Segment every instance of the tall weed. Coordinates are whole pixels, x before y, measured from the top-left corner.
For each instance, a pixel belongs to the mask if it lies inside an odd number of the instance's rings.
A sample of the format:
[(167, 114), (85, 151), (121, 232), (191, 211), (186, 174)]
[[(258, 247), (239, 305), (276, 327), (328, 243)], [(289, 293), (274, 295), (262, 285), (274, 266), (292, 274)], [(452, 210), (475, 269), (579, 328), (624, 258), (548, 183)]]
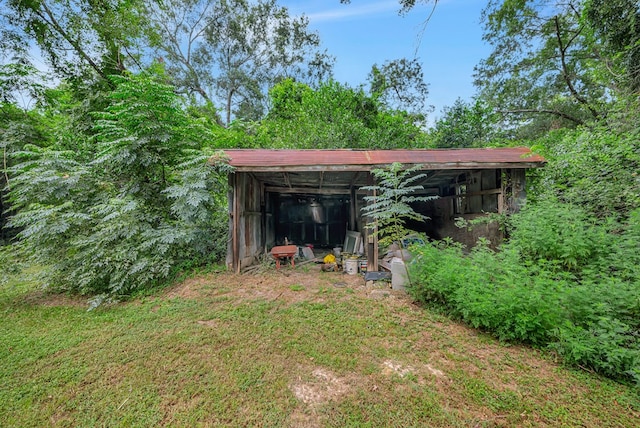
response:
[(569, 364), (584, 367), (610, 377), (640, 384), (640, 257), (637, 251), (640, 234), (640, 215), (634, 211), (625, 224), (605, 221), (597, 222), (580, 208), (552, 200), (546, 200), (527, 208), (512, 219), (511, 238), (497, 253), (481, 242), (466, 255), (460, 245), (447, 241), (433, 242), (414, 247), (416, 260), (411, 266), (414, 284), (409, 290), (415, 299), (429, 305), (436, 305), (473, 326), (491, 332), (502, 340), (521, 342), (552, 349)]

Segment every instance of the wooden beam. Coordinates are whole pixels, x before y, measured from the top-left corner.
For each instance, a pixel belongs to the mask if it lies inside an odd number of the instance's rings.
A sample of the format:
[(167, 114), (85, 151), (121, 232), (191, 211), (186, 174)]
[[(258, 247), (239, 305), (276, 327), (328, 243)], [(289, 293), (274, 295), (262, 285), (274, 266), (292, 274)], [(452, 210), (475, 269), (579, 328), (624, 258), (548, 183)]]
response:
[(356, 226), (356, 219), (357, 215), (356, 204), (356, 197), (357, 199), (356, 189), (351, 185), (350, 192), (349, 215), (349, 230), (355, 230)]
[(354, 186), (357, 181), (357, 180), (361, 174), (362, 171), (356, 171), (351, 181), (349, 186), (350, 188)]
[(501, 170), (500, 171), (500, 177), (499, 179), (501, 188), (501, 192), (499, 196), (498, 197), (498, 213), (501, 214), (505, 213), (506, 205), (505, 197), (506, 191), (506, 187), (505, 189), (506, 183), (505, 184), (507, 172), (503, 169)]
[(265, 191), (274, 193), (289, 194), (294, 194), (298, 193), (303, 194), (313, 194), (336, 195), (349, 195), (349, 188), (327, 188), (321, 189), (313, 187), (287, 187), (269, 186), (265, 186)]
[(466, 193), (458, 194), (460, 195), (441, 196), (440, 199), (451, 199), (468, 197), (485, 195), (496, 194), (500, 194), (502, 193), (502, 189), (489, 189), (491, 190), (486, 190)]
[(440, 170), (436, 170), (433, 174), (429, 175), (425, 178), (424, 183), (423, 185), (431, 181), (432, 181), (432, 179), (436, 178), (441, 175), (446, 171), (441, 169)]
[[(325, 171), (341, 172), (346, 171), (351, 171), (355, 172), (359, 171), (366, 172), (376, 169), (384, 168), (389, 166), (389, 164), (378, 164), (374, 165), (300, 165), (278, 166), (236, 166), (234, 171), (241, 172), (302, 172)], [(473, 170), (490, 169), (513, 168), (517, 169), (538, 168), (544, 166), (539, 162), (533, 162), (524, 161), (520, 162), (464, 162), (420, 163), (421, 170)], [(413, 164), (406, 164), (407, 168), (413, 166)]]

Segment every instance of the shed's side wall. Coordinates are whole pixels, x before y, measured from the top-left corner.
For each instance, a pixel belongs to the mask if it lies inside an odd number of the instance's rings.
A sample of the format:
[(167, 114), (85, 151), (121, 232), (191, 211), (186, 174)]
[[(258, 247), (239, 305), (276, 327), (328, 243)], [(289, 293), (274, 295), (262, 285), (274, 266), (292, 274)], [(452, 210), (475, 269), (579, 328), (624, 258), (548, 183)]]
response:
[(232, 191), (230, 202), (231, 219), (230, 224), (231, 247), (227, 257), (227, 265), (234, 270), (241, 269), (254, 263), (263, 251), (264, 247), (264, 238), (262, 208), (263, 189), (261, 183), (248, 173), (236, 173), (231, 177)]

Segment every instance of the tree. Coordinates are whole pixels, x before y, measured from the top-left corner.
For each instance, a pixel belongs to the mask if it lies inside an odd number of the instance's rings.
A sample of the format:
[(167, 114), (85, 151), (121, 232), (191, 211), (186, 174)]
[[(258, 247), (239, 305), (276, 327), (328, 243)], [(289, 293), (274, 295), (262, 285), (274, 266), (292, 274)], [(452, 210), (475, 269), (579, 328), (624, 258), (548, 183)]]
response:
[(608, 70), (615, 70), (615, 77), (619, 87), (627, 88), (631, 92), (637, 92), (640, 88), (640, 4), (635, 0), (589, 0), (584, 2), (583, 19), (593, 38), (602, 40), (604, 55), (600, 56), (608, 61), (606, 65)]
[(374, 64), (368, 78), (370, 86), (370, 93), (390, 109), (405, 111), (414, 116), (418, 122), (425, 122), (427, 113), (431, 111), (426, 101), (428, 96), (428, 86), (425, 82), (421, 64), (417, 59), (410, 59), (404, 58), (385, 62), (382, 66)]
[(158, 0), (147, 7), (151, 31), (149, 40), (168, 64), (168, 71), (175, 81), (186, 93), (197, 96), (207, 102), (222, 106), (224, 113), (224, 123), (228, 125), (234, 117), (249, 119), (258, 119), (264, 114), (267, 89), (278, 81), (289, 77), (308, 82), (320, 82), (330, 74), (333, 59), (319, 49), (320, 43), (318, 35), (308, 30), (308, 21), (305, 17), (295, 18), (290, 17), (286, 8), (278, 6), (275, 0), (259, 0), (255, 2), (243, 0)]
[(423, 189), (422, 185), (414, 184), (427, 176), (423, 173), (415, 173), (421, 169), (420, 164), (407, 168), (400, 163), (394, 162), (387, 168), (379, 168), (371, 171), (377, 181), (375, 185), (361, 187), (361, 189), (375, 193), (364, 197), (368, 204), (362, 208), (363, 213), (373, 219), (367, 226), (378, 236), (380, 245), (387, 246), (395, 242), (402, 245), (402, 240), (412, 233), (405, 225), (405, 220), (425, 221), (429, 218), (414, 211), (410, 204), (416, 202), (432, 200), (436, 196), (416, 196), (415, 192)]
[(32, 44), (37, 44), (49, 66), (61, 77), (87, 78), (88, 69), (105, 82), (110, 74), (123, 72), (129, 64), (135, 64), (139, 24), (135, 0), (126, 1), (108, 0), (104, 1), (86, 0), (41, 0), (33, 1), (11, 0), (1, 0), (0, 16), (3, 54), (8, 52), (25, 58)]
[(445, 107), (443, 110), (443, 116), (437, 120), (434, 125), (429, 131), (429, 136), (432, 143), (435, 147), (442, 148), (482, 147), (491, 143), (495, 138), (499, 136), (496, 127), (496, 120), (495, 115), (492, 111), (486, 104), (479, 100), (469, 103), (458, 98), (451, 107)]
[[(426, 173), (420, 173), (421, 165), (416, 165), (407, 169), (402, 163), (394, 162), (387, 168), (379, 168), (371, 171), (376, 180), (374, 185), (361, 187), (360, 189), (374, 193), (363, 197), (368, 204), (361, 211), (372, 220), (366, 226), (379, 241), (379, 245), (386, 247), (395, 243), (401, 248), (401, 259), (405, 262), (404, 249), (404, 241), (413, 231), (407, 228), (405, 222), (409, 220), (424, 222), (430, 218), (417, 212), (411, 207), (410, 203), (427, 201), (437, 198), (437, 196), (415, 196), (416, 191), (423, 190), (423, 186), (415, 183), (426, 177)], [(410, 286), (411, 282), (409, 270), (405, 263), (404, 267)]]
[[(561, 127), (575, 127), (593, 121), (598, 121), (606, 118), (610, 101), (621, 94), (620, 78), (626, 67), (619, 50), (612, 49), (613, 44), (606, 41), (607, 37), (598, 37), (605, 32), (611, 36), (611, 29), (589, 18), (595, 7), (595, 2), (583, 0), (571, 0), (566, 2), (544, 1), (500, 1), (494, 0), (489, 2), (483, 13), (485, 32), (484, 39), (493, 46), (493, 52), (476, 67), (476, 84), (480, 89), (480, 97), (507, 116), (510, 121), (506, 126), (530, 125), (534, 130), (534, 136), (546, 130)], [(630, 30), (625, 33), (626, 52), (630, 55), (634, 52), (633, 41), (638, 36)], [(626, 22), (634, 22), (637, 11), (637, 5), (630, 9), (630, 1), (620, 0), (613, 3), (627, 5), (625, 10), (631, 17)]]
[[(45, 284), (80, 293), (100, 296), (98, 300), (121, 296), (166, 280), (178, 264), (188, 259), (191, 264), (217, 257), (226, 249), (225, 240), (219, 238), (225, 228), (223, 202), (216, 194), (224, 194), (225, 182), (206, 162), (212, 152), (206, 147), (216, 140), (215, 133), (187, 114), (181, 99), (174, 92), (173, 87), (166, 85), (161, 71), (154, 70), (138, 75), (111, 77), (115, 90), (110, 94), (108, 107), (99, 113), (95, 127), (95, 150), (90, 154), (69, 150), (57, 142), (48, 147), (27, 146), (13, 156), (18, 162), (9, 197), (17, 211), (10, 224), (20, 229), (18, 246), (36, 263), (47, 266)], [(74, 132), (62, 122), (59, 134)]]
[(590, 129), (562, 130), (552, 132), (536, 141), (535, 147), (544, 154), (549, 163), (543, 170), (534, 172), (531, 183), (529, 199), (534, 200), (546, 198), (578, 206), (593, 216), (605, 221), (605, 219), (626, 219), (632, 211), (640, 208), (640, 180), (638, 176), (640, 169), (640, 146), (639, 142), (640, 129), (619, 132), (603, 127), (594, 127)]
[(315, 90), (304, 84), (288, 79), (274, 86), (270, 92), (271, 110), (255, 131), (255, 142), (257, 146), (276, 148), (379, 148), (420, 147), (424, 142), (424, 133), (414, 122), (414, 118), (405, 113), (388, 110), (374, 97), (368, 95), (361, 89), (354, 89), (333, 81), (322, 84)]

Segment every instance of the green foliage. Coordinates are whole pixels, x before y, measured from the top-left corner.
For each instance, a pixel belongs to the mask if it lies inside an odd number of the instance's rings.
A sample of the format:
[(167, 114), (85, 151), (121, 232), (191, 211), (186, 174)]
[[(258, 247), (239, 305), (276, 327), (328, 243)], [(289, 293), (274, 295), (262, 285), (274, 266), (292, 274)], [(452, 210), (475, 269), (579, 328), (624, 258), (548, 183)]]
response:
[(374, 193), (364, 197), (367, 204), (361, 211), (373, 220), (366, 226), (371, 229), (373, 234), (378, 236), (380, 246), (387, 246), (395, 242), (401, 243), (412, 231), (406, 228), (405, 221), (410, 220), (425, 221), (429, 218), (419, 213), (411, 207), (411, 203), (430, 200), (435, 197), (416, 196), (415, 192), (423, 189), (422, 185), (414, 184), (427, 175), (423, 173), (415, 173), (421, 169), (420, 164), (406, 169), (401, 163), (394, 162), (386, 169), (372, 169), (377, 184), (360, 188)]
[(256, 120), (263, 117), (266, 109), (267, 90), (277, 82), (287, 77), (315, 84), (326, 78), (331, 73), (333, 59), (320, 49), (320, 40), (317, 34), (308, 29), (308, 19), (304, 16), (291, 16), (286, 8), (281, 6), (274, 0), (247, 1), (243, 0), (156, 0), (145, 6), (147, 22), (147, 37), (151, 46), (160, 52), (168, 65), (168, 72), (177, 86), (196, 99), (220, 107), (223, 112), (223, 122), (228, 126), (233, 119)]
[(20, 259), (17, 253), (16, 248), (10, 245), (0, 245), (0, 287), (5, 286), (9, 281), (11, 276), (19, 273), (22, 267), (21, 265)]
[(0, 45), (0, 49), (23, 58), (30, 58), (29, 49), (37, 46), (50, 67), (58, 76), (82, 80), (93, 80), (97, 75), (105, 84), (109, 75), (122, 72), (125, 68), (125, 60), (135, 65), (137, 58), (130, 53), (135, 51), (140, 29), (137, 1), (133, 0), (124, 1), (50, 0), (27, 1), (13, 0), (5, 0), (0, 14), (0, 34), (3, 41)]
[(552, 260), (558, 263), (564, 268), (578, 270), (607, 251), (607, 235), (597, 236), (603, 232), (597, 227), (595, 218), (591, 217), (580, 208), (562, 204), (553, 199), (545, 199), (524, 209), (521, 214), (512, 218), (510, 222), (513, 229), (511, 233), (511, 240), (518, 243), (519, 250), (523, 257), (532, 260)]
[(571, 132), (551, 134), (538, 142), (537, 147), (550, 162), (544, 169), (535, 173), (538, 177), (534, 189), (534, 196), (549, 195), (563, 201), (579, 206), (592, 215), (602, 219), (610, 217), (626, 219), (630, 212), (640, 207), (640, 129), (620, 130), (596, 128), (594, 129), (581, 129)]
[(333, 81), (322, 84), (315, 90), (304, 84), (287, 79), (273, 87), (270, 92), (272, 107), (267, 117), (263, 120), (255, 131), (255, 144), (260, 147), (279, 148), (370, 148), (385, 149), (403, 147), (419, 147), (424, 145), (424, 133), (414, 122), (414, 118), (405, 113), (388, 111), (376, 98), (366, 95), (362, 89), (356, 90)]
[[(491, 0), (483, 12), (483, 20), (485, 24), (484, 39), (492, 45), (494, 51), (476, 67), (476, 84), (480, 89), (480, 97), (505, 115), (505, 129), (516, 129), (518, 135), (527, 138), (539, 136), (553, 129), (570, 128), (605, 118), (612, 101), (627, 96), (629, 85), (619, 77), (627, 74), (625, 61), (620, 49), (611, 49), (606, 40), (616, 29), (597, 19), (584, 19), (592, 15), (589, 11), (600, 10), (596, 4), (605, 2), (583, 0), (570, 2), (534, 1), (530, 0), (504, 1)], [(618, 0), (606, 3), (627, 4), (632, 16), (637, 12), (637, 2)]]
[(637, 251), (640, 213), (634, 210), (627, 222), (620, 224), (596, 222), (578, 207), (549, 200), (527, 208), (513, 218), (511, 239), (496, 253), (481, 242), (466, 256), (460, 245), (444, 242), (430, 243), (413, 248), (418, 260), (411, 267), (414, 284), (410, 291), (418, 301), (438, 306), (475, 327), (491, 331), (502, 340), (524, 342), (555, 350), (567, 363), (589, 368), (610, 377), (640, 384), (640, 271), (638, 267), (640, 256)]
[(524, 342), (552, 348), (569, 364), (588, 367), (609, 377), (640, 383), (640, 274), (638, 248), (640, 212), (634, 211), (625, 224), (596, 223), (579, 208), (553, 201), (527, 207), (513, 219), (511, 239), (497, 253), (480, 243), (466, 256), (459, 245), (443, 242), (414, 247), (418, 262), (411, 265), (414, 284), (410, 291), (418, 301), (438, 306), (476, 327), (491, 331), (502, 340)]
[(48, 266), (46, 284), (85, 294), (99, 294), (103, 297), (116, 297), (167, 280), (174, 266), (187, 259), (209, 260), (220, 256), (226, 221), (222, 219), (221, 200), (212, 192), (224, 189), (224, 179), (206, 163), (210, 153), (201, 149), (213, 135), (200, 121), (189, 118), (171, 87), (158, 82), (157, 75), (145, 73), (135, 76), (112, 78), (116, 89), (110, 96), (108, 109), (97, 114), (94, 157), (86, 160), (86, 154), (62, 149), (56, 145), (44, 149), (31, 145), (15, 155), (20, 162), (15, 168), (15, 177), (10, 197), (17, 210), (10, 224), (21, 229), (19, 245), (29, 254), (33, 262)]
[(417, 122), (424, 123), (426, 115), (433, 109), (425, 104), (428, 96), (428, 86), (424, 79), (421, 63), (415, 58), (411, 60), (404, 58), (386, 62), (380, 66), (374, 64), (368, 78), (370, 85), (370, 93), (391, 110), (404, 111), (414, 116)]
[(592, 37), (602, 40), (604, 47), (622, 70), (623, 74), (616, 76), (620, 83), (631, 91), (637, 91), (640, 87), (640, 8), (636, 0), (586, 0), (582, 18), (592, 32)]
[(494, 111), (481, 101), (477, 100), (473, 103), (467, 103), (458, 98), (451, 107), (446, 107), (443, 111), (443, 116), (437, 120), (434, 125), (429, 131), (429, 138), (433, 146), (439, 148), (451, 148), (484, 147), (494, 142), (498, 132), (495, 126), (498, 120)]

